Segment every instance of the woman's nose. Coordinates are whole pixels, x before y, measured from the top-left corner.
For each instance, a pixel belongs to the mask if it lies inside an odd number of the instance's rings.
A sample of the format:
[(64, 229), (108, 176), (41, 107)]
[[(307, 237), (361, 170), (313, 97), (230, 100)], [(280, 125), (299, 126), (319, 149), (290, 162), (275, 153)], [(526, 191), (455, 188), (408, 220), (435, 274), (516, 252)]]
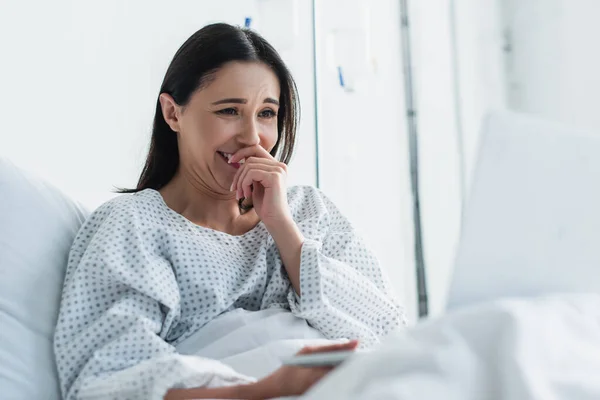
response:
[(249, 118), (245, 123), (242, 131), (239, 136), (239, 141), (246, 146), (252, 146), (260, 144), (260, 131), (258, 123), (253, 118)]

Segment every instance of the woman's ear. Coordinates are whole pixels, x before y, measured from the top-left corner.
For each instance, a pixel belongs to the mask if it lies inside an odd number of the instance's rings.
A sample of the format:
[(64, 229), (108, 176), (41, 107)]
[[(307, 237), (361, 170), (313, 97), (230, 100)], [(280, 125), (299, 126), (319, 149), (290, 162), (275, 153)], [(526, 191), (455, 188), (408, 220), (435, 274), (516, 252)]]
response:
[(175, 132), (180, 132), (180, 107), (175, 101), (172, 96), (166, 93), (161, 93), (159, 97), (162, 113), (164, 119), (171, 129)]

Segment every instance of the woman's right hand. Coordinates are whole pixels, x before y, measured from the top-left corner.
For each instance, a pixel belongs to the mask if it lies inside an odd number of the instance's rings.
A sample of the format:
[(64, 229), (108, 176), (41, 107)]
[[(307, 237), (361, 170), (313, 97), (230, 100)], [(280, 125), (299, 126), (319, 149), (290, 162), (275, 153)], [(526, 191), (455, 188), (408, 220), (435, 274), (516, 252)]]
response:
[[(287, 396), (297, 396), (305, 393), (311, 387), (333, 369), (332, 367), (310, 367), (288, 366), (283, 366), (270, 375), (260, 380), (257, 384), (262, 387), (267, 398)], [(297, 355), (325, 352), (338, 351), (347, 351), (357, 349), (358, 341), (354, 340), (346, 343), (320, 346), (312, 346), (304, 347)]]

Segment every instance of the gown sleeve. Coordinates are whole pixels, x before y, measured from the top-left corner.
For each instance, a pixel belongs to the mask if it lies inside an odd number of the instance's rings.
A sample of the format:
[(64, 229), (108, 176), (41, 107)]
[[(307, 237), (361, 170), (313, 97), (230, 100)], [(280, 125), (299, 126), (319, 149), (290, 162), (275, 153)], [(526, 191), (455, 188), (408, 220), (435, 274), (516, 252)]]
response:
[(406, 324), (404, 312), (391, 291), (388, 280), (377, 259), (351, 225), (332, 202), (319, 191), (315, 192), (312, 208), (322, 210), (318, 223), (323, 240), (306, 239), (302, 247), (300, 269), (300, 297), (292, 288), (288, 293), (288, 300), (293, 313), (303, 318), (329, 338), (334, 339), (338, 338), (359, 339), (361, 347), (369, 347), (380, 342), (381, 338), (390, 332)]

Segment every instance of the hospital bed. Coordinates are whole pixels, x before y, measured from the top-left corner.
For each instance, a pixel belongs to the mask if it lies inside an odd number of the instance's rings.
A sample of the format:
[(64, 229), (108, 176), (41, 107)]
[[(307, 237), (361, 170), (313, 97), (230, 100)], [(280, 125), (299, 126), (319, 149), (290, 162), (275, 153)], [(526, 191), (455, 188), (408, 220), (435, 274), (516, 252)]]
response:
[[(468, 213), (457, 260), (457, 269), (450, 294), (450, 312), (440, 318), (425, 321), (406, 331), (394, 333), (378, 350), (349, 361), (307, 394), (307, 399), (510, 399), (600, 399), (600, 286), (600, 245), (599, 195), (600, 163), (598, 140), (587, 135), (514, 114), (498, 113), (488, 118), (482, 139), (482, 154), (474, 178), (473, 194), (467, 204)], [(88, 211), (51, 185), (20, 169), (6, 159), (0, 160), (0, 398), (60, 399), (52, 346), (52, 339), (69, 247)], [(530, 173), (548, 160), (543, 179)], [(517, 146), (519, 135), (523, 135), (523, 146)], [(536, 233), (531, 231), (533, 226), (544, 228)], [(508, 242), (519, 245), (511, 249)]]

